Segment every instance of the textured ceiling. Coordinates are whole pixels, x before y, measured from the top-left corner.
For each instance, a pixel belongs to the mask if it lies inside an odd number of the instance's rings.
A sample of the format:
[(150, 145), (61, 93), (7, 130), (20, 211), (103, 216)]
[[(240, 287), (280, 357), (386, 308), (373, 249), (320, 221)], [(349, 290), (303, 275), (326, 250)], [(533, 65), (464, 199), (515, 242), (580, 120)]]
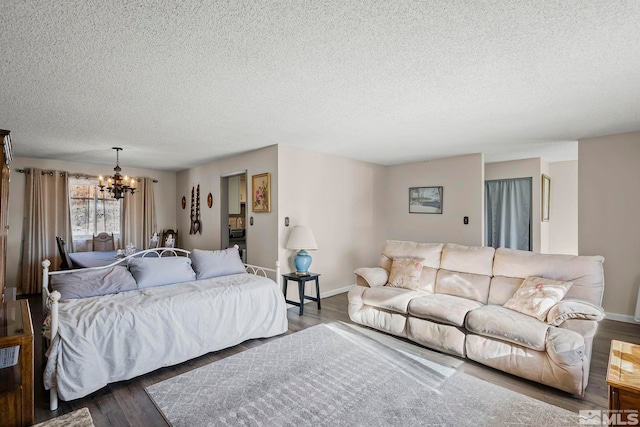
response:
[(52, 1), (3, 0), (1, 5), (0, 128), (11, 129), (15, 155), (107, 164), (114, 163), (113, 146), (122, 146), (121, 165), (170, 170), (179, 170), (276, 143), (297, 146), (385, 165), (484, 151), (487, 162), (541, 156), (549, 161), (577, 158), (577, 138), (640, 130), (640, 0), (399, 1), (391, 0), (187, 1), (162, 0)]

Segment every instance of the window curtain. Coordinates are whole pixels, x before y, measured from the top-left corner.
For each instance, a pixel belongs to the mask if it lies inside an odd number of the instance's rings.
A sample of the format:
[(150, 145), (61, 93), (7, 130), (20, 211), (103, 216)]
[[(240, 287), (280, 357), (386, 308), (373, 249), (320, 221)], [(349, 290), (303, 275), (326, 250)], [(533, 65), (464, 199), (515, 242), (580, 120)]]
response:
[(153, 179), (149, 178), (142, 178), (134, 195), (128, 194), (123, 198), (122, 211), (121, 238), (120, 240), (123, 247), (130, 243), (134, 244), (137, 249), (144, 249), (148, 248), (150, 240), (153, 234), (157, 230), (153, 183)]
[(42, 268), (41, 264), (44, 259), (50, 259), (52, 271), (59, 269), (61, 261), (56, 242), (56, 236), (62, 237), (67, 243), (68, 252), (72, 251), (72, 236), (69, 203), (68, 173), (57, 171), (44, 171), (40, 169), (25, 169), (26, 180), (25, 197), (21, 276), (21, 288), (23, 293), (27, 294), (40, 293), (42, 289)]
[(531, 221), (532, 187), (532, 178), (513, 179), (485, 181), (485, 246), (490, 246), (496, 248), (502, 247), (525, 250), (531, 250), (531, 241), (530, 237)]

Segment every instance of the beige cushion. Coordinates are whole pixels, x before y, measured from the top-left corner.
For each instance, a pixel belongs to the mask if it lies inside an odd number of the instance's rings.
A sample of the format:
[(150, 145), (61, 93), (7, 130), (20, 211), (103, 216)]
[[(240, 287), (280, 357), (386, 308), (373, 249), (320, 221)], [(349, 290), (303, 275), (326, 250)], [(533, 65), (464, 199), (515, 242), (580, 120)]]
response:
[(523, 279), (530, 276), (543, 277), (551, 279), (572, 282), (574, 286), (567, 292), (566, 298), (585, 300), (597, 305), (601, 305), (604, 285), (603, 256), (583, 256), (540, 254), (527, 251), (499, 248), (495, 254), (493, 268), (493, 275)]
[(426, 295), (424, 293), (401, 288), (382, 286), (383, 287), (367, 288), (362, 292), (362, 301), (364, 305), (372, 306), (386, 310), (406, 314), (410, 300), (418, 296)]
[(442, 294), (434, 294), (417, 297), (411, 300), (408, 307), (408, 313), (412, 316), (426, 319), (430, 319), (439, 322), (462, 327), (467, 314), (470, 310), (483, 306), (479, 302), (454, 296)]
[(400, 258), (394, 257), (387, 285), (388, 286), (418, 290), (419, 288), (423, 266), (421, 258)]
[(569, 319), (576, 319), (600, 321), (604, 318), (605, 314), (602, 308), (584, 301), (572, 300), (561, 300), (549, 310), (546, 320), (548, 324), (557, 326)]
[(488, 300), (488, 304), (502, 305), (512, 297), (523, 282), (524, 278), (518, 278), (499, 276), (495, 276), (491, 278), (489, 294)]
[(486, 303), (488, 298), (490, 282), (491, 278), (488, 276), (450, 271), (443, 269), (439, 269), (437, 275), (435, 292), (439, 294), (445, 294), (452, 295), (480, 302), (481, 303)]
[(538, 351), (544, 351), (547, 332), (550, 326), (534, 318), (512, 310), (500, 306), (488, 305), (470, 311), (467, 315), (465, 324), (466, 328), (469, 332), (510, 342)]
[(572, 282), (567, 282), (536, 277), (528, 277), (522, 284), (511, 299), (504, 304), (505, 307), (533, 317), (541, 321), (546, 321), (546, 317), (549, 310), (559, 301), (563, 298), (572, 285)]
[(365, 267), (363, 268), (359, 268), (354, 271), (356, 275), (364, 279), (367, 285), (371, 287), (381, 286), (385, 285), (388, 281), (388, 272), (382, 268), (378, 267), (370, 268)]
[(477, 247), (452, 244), (444, 244), (442, 251), (442, 257), (440, 267), (446, 270), (488, 276), (492, 276), (493, 268), (493, 262), (495, 249), (491, 247)]
[(394, 257), (405, 257), (423, 258), (423, 266), (436, 269), (440, 268), (440, 262), (443, 245), (442, 243), (419, 243), (408, 241), (404, 241), (388, 240), (383, 247), (379, 263), (379, 266), (390, 272), (392, 262)]
[(413, 317), (408, 317), (406, 325), (406, 336), (412, 340), (427, 347), (447, 353), (465, 357), (465, 340), (466, 336), (464, 331), (454, 326), (437, 323), (426, 320)]

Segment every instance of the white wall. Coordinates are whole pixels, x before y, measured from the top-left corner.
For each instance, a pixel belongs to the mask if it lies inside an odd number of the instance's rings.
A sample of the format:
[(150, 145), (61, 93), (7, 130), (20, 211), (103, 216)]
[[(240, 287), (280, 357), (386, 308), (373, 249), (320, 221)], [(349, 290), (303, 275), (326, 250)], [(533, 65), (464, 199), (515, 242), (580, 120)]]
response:
[(549, 162), (549, 175), (551, 179), (549, 235), (549, 253), (578, 255), (578, 161)]
[(605, 259), (604, 267), (605, 279), (603, 306), (609, 317), (618, 320), (633, 320), (640, 283), (640, 226), (638, 222), (640, 215), (640, 132), (630, 133), (580, 140), (578, 173), (579, 181), (579, 251), (581, 255), (603, 255)]
[[(221, 205), (220, 201), (221, 177), (234, 172), (247, 172), (249, 187), (251, 183), (251, 176), (267, 172), (271, 173), (271, 213), (251, 213), (250, 203), (247, 204), (248, 215), (254, 218), (253, 226), (246, 222), (247, 244), (247, 263), (273, 268), (278, 257), (278, 172), (278, 146), (270, 146), (265, 148), (217, 161), (179, 172), (177, 176), (177, 191), (173, 194), (180, 245), (186, 249), (221, 249)], [(200, 185), (201, 233), (189, 236), (190, 224), (190, 208), (191, 188)], [(210, 191), (213, 197), (213, 208), (208, 208), (206, 202)], [(185, 209), (180, 208), (183, 195), (187, 201)]]
[[(532, 177), (532, 237), (531, 235), (533, 252), (544, 253), (549, 253), (548, 232), (548, 223), (541, 222), (541, 173), (548, 173), (546, 164), (543, 170), (543, 163), (540, 158), (519, 160), (503, 162), (489, 163), (485, 165), (485, 180), (510, 179)], [(484, 185), (482, 195), (484, 196)]]
[[(438, 242), (455, 243), (474, 246), (483, 246), (484, 205), (484, 166), (482, 153), (387, 167), (386, 188), (386, 239), (407, 240), (422, 242)], [(443, 214), (409, 214), (409, 187), (443, 186)], [(463, 216), (469, 216), (469, 225), (463, 225)]]
[[(385, 168), (368, 163), (283, 145), (279, 145), (278, 155), (279, 173), (278, 188), (280, 196), (278, 210), (279, 255), (284, 272), (296, 271), (292, 260), (296, 251), (285, 249), (291, 228), (296, 225), (305, 225), (311, 227), (319, 249), (309, 253), (313, 258), (311, 270), (320, 273), (321, 295), (326, 296), (355, 283), (354, 268), (377, 265), (379, 254), (384, 242), (385, 214)], [(298, 299), (297, 286), (289, 286), (288, 299)], [(285, 217), (289, 217), (290, 227), (284, 225)], [(315, 295), (310, 285), (307, 294)]]
[[(17, 172), (17, 169), (30, 168), (38, 168), (46, 170), (57, 170), (83, 174), (94, 175), (102, 174), (109, 175), (113, 173), (113, 166), (20, 157), (16, 157), (11, 163), (11, 176), (9, 200), (9, 228), (7, 247), (7, 271), (6, 282), (8, 287), (18, 287), (18, 280), (20, 267), (22, 232), (24, 209), (24, 200), (26, 176)], [(176, 193), (176, 173), (135, 168), (123, 167), (123, 172), (130, 176), (154, 178), (158, 180), (154, 188), (154, 194), (156, 206), (158, 229), (169, 228), (174, 228), (176, 223), (175, 204), (174, 198)]]

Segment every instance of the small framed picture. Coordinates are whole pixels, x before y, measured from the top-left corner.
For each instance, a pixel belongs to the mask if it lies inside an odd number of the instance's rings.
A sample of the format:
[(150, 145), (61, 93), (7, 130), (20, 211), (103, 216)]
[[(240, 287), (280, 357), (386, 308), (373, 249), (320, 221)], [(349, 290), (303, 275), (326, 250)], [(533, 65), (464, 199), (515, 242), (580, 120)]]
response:
[(252, 176), (252, 212), (270, 212), (270, 173), (265, 173)]
[(541, 192), (542, 196), (541, 204), (542, 208), (541, 219), (544, 222), (548, 222), (550, 217), (550, 186), (551, 180), (549, 176), (542, 174)]
[(435, 186), (433, 187), (413, 187), (409, 188), (409, 213), (432, 214), (442, 214), (443, 198), (443, 186)]

